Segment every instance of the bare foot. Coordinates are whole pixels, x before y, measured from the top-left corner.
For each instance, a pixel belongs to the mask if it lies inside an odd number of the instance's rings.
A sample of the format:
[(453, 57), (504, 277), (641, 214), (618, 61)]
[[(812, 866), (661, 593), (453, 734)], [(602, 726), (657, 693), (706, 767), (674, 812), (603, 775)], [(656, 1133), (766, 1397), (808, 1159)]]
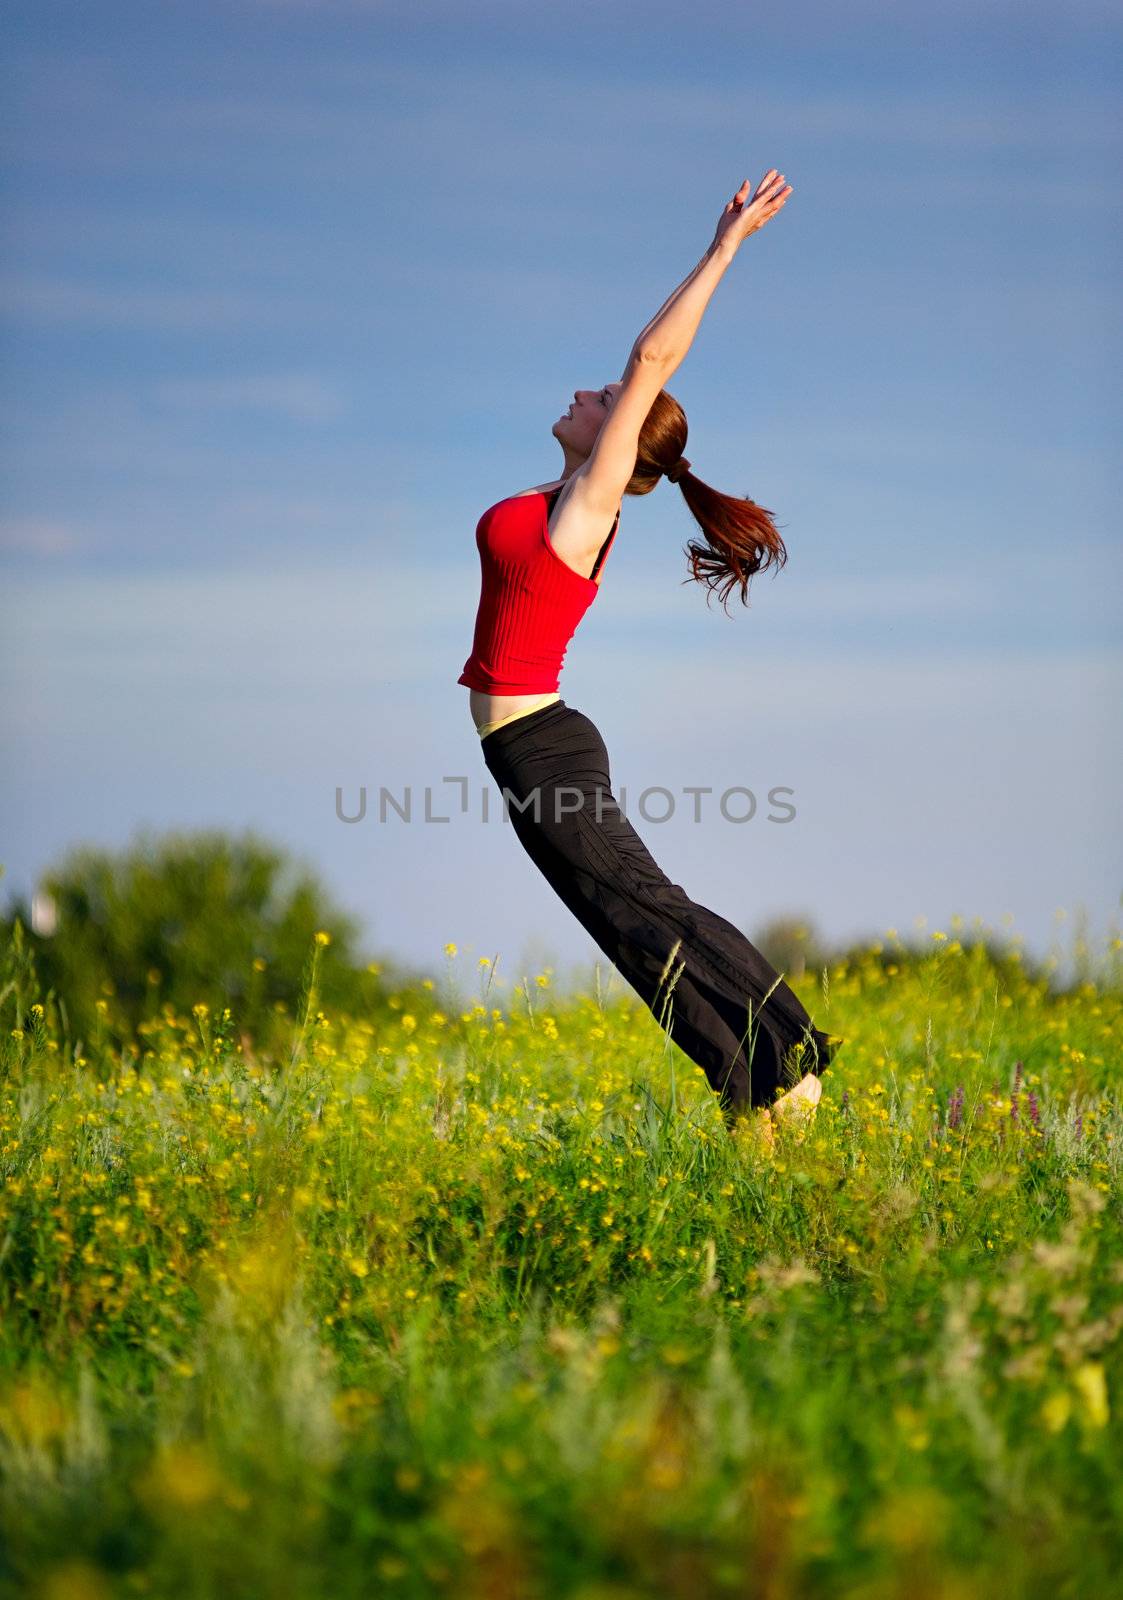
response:
[(808, 1073), (789, 1091), (778, 1099), (770, 1108), (772, 1117), (788, 1117), (799, 1121), (808, 1119), (820, 1100), (822, 1089), (821, 1081), (816, 1074)]
[(771, 1151), (775, 1144), (775, 1121), (779, 1118), (787, 1118), (794, 1122), (808, 1120), (818, 1103), (823, 1088), (817, 1075), (809, 1073), (771, 1106), (757, 1107), (751, 1117), (745, 1116), (742, 1126), (751, 1126), (759, 1133), (766, 1149)]
[(765, 1151), (771, 1152), (774, 1145), (774, 1134), (772, 1120), (769, 1110), (765, 1105), (753, 1108), (745, 1107), (729, 1130), (734, 1139), (746, 1141), (746, 1145), (756, 1147), (758, 1140)]

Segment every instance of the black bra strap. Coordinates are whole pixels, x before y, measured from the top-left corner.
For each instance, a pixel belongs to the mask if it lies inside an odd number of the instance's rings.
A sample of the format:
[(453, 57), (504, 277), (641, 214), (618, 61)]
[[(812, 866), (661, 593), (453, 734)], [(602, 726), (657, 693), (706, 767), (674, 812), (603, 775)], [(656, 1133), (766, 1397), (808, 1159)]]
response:
[(591, 579), (595, 579), (605, 557), (609, 546), (616, 530), (619, 518), (619, 511), (611, 529), (599, 552), (590, 576)]
[[(609, 534), (600, 549), (590, 576), (591, 581), (595, 579), (607, 553), (608, 547), (615, 533), (619, 520), (619, 512), (618, 510)], [(548, 499), (554, 503), (564, 485), (560, 485), (555, 489), (549, 492)], [(552, 504), (546, 516), (552, 514)]]

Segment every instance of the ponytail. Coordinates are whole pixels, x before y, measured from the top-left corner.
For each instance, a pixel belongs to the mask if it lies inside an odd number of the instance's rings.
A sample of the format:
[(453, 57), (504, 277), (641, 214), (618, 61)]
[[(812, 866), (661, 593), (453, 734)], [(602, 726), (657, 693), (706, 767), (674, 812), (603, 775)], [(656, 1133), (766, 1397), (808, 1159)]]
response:
[(663, 389), (656, 397), (640, 433), (635, 471), (626, 493), (649, 494), (664, 474), (678, 485), (704, 540), (692, 539), (684, 549), (691, 569), (688, 580), (703, 583), (711, 593), (717, 592), (724, 607), (734, 589), (747, 606), (749, 578), (770, 567), (779, 570), (787, 560), (787, 550), (770, 512), (748, 497), (723, 494), (695, 475), (684, 453), (687, 436), (686, 416), (678, 402)]

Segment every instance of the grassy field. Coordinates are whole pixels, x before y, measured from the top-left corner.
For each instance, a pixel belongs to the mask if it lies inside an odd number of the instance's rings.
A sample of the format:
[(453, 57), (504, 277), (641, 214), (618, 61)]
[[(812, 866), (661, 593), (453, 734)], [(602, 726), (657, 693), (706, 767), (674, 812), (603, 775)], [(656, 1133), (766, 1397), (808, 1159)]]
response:
[(111, 997), (97, 1037), (70, 1047), (10, 951), (0, 1046), (0, 1596), (77, 1600), (122, 1596), (606, 1600), (845, 1596), (851, 1600), (1048, 1596), (1095, 1600), (1119, 1594), (1123, 1559), (1123, 1232), (1119, 1074), (1122, 1009), (1118, 945), (1068, 993), (953, 929), (913, 954), (893, 939), (795, 984), (819, 1025), (847, 1038), (810, 1126), (728, 1138), (704, 1080), (622, 983), (562, 1001), (545, 973), (507, 989), (448, 946), (446, 971), (374, 1020), (323, 1016), (313, 985), (283, 1047), (256, 1051), (228, 1014), (163, 1012), (133, 1048), (114, 1039)]

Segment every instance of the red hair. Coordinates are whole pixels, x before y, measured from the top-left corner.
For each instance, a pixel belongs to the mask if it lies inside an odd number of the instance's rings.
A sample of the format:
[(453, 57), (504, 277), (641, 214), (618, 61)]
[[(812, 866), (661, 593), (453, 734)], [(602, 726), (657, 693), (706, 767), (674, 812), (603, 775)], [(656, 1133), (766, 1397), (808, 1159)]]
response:
[[(731, 496), (715, 489), (689, 470), (678, 479), (679, 488), (706, 542), (692, 538), (685, 550), (692, 571), (689, 580), (704, 583), (710, 592), (718, 592), (724, 607), (732, 590), (739, 589), (742, 602), (747, 605), (749, 577), (772, 566), (777, 571), (787, 562), (787, 550), (770, 512), (747, 496)], [(660, 390), (641, 429), (635, 469), (625, 492), (631, 494), (650, 494), (667, 467), (671, 467), (685, 451), (688, 429), (682, 406), (665, 390)]]

